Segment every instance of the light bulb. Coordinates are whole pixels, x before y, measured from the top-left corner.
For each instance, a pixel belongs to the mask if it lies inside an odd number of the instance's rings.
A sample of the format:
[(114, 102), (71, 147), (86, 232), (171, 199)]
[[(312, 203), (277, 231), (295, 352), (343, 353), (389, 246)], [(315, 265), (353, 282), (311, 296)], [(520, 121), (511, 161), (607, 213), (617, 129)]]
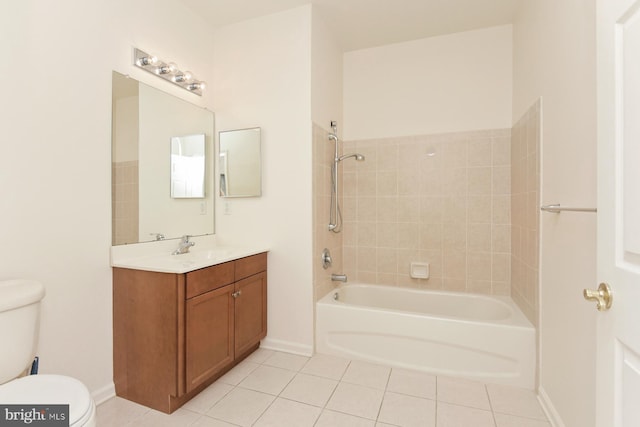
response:
[(177, 74), (174, 78), (173, 80), (178, 83), (185, 83), (191, 81), (193, 77), (191, 73), (192, 72), (186, 71), (181, 74)]
[(143, 57), (138, 60), (138, 64), (141, 66), (147, 66), (156, 64), (158, 62), (158, 58), (154, 56), (150, 56), (146, 57)]
[(177, 64), (171, 62), (167, 64), (162, 64), (156, 69), (156, 73), (161, 75), (168, 74), (172, 74), (179, 70), (178, 69)]
[(186, 88), (191, 91), (201, 90), (199, 91), (201, 91), (205, 89), (206, 87), (206, 82), (200, 81), (196, 81), (187, 85)]

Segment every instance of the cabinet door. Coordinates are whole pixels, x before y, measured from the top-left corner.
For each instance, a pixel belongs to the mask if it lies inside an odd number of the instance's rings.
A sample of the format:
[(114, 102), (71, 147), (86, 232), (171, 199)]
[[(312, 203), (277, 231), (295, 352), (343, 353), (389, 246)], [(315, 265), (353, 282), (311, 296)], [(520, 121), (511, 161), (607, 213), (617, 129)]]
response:
[(239, 281), (235, 283), (235, 353), (236, 357), (241, 355), (266, 336), (267, 326), (266, 308), (267, 298), (267, 277), (266, 272), (262, 272)]
[(186, 387), (188, 392), (209, 378), (221, 369), (232, 362), (234, 357), (234, 310), (233, 285), (229, 285), (186, 300)]

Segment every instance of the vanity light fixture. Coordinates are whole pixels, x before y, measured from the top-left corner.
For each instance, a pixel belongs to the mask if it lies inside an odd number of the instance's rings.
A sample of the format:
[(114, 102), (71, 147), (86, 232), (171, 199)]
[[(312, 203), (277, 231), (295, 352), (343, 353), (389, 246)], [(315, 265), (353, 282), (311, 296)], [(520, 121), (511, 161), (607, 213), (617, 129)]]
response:
[(181, 71), (175, 63), (171, 62), (167, 62), (160, 60), (156, 57), (134, 47), (134, 65), (158, 76), (191, 92), (201, 96), (203, 91), (206, 87), (206, 82), (195, 79), (190, 71)]

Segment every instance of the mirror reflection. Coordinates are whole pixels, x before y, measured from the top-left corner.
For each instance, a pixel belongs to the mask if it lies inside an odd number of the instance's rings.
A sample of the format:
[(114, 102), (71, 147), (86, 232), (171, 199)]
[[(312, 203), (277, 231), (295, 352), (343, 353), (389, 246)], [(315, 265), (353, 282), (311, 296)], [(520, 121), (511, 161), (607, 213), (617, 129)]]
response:
[(253, 197), (261, 195), (261, 128), (256, 128), (225, 131), (219, 132), (219, 141), (220, 147), (219, 160), (220, 197)]
[(205, 194), (204, 186), (205, 182), (205, 134), (191, 135), (171, 138), (171, 198), (203, 198)]
[[(112, 245), (118, 245), (151, 241), (160, 238), (178, 238), (184, 234), (195, 235), (210, 234), (214, 232), (213, 162), (214, 118), (213, 113), (179, 98), (163, 92), (114, 71), (112, 93)], [(172, 138), (198, 135), (204, 138), (203, 157), (204, 176), (201, 186), (194, 185), (190, 191), (201, 196), (173, 196), (172, 172), (173, 168), (171, 150)], [(183, 148), (183, 152), (191, 154), (198, 150)]]

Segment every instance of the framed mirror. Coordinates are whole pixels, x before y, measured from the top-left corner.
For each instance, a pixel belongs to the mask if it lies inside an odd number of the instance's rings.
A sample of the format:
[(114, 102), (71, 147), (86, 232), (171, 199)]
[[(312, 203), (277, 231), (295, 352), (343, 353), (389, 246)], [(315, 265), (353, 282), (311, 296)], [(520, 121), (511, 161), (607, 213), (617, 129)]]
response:
[[(113, 71), (112, 102), (112, 245), (137, 243), (156, 240), (160, 238), (178, 238), (185, 234), (200, 235), (214, 233), (214, 148), (214, 114), (210, 111)], [(174, 165), (171, 146), (177, 141), (176, 150), (191, 159), (185, 161), (198, 163), (198, 175), (192, 183), (182, 183), (182, 196), (177, 193), (178, 181), (185, 178), (173, 174)]]
[(257, 127), (246, 129), (223, 131), (219, 132), (219, 165), (220, 197), (254, 197), (261, 196), (261, 129)]

